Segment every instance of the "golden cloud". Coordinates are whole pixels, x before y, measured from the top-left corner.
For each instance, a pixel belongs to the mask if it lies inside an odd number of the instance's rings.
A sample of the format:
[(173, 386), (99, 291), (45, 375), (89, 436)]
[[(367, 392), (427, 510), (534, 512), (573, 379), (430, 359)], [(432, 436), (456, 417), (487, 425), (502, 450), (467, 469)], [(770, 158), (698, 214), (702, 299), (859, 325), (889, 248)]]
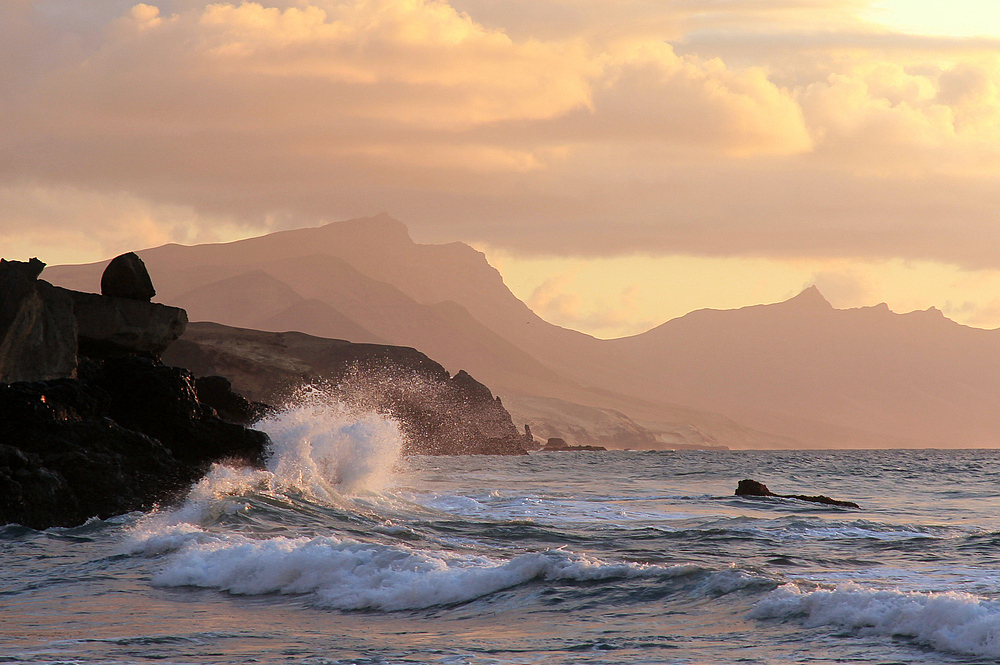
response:
[[(82, 192), (107, 200), (123, 194), (154, 207), (170, 239), (226, 218), (257, 229), (276, 219), (299, 225), (387, 210), (411, 222), (462, 229), (451, 235), (532, 251), (572, 252), (664, 251), (908, 255), (1000, 264), (978, 239), (995, 226), (995, 178), (1000, 167), (1000, 59), (997, 44), (988, 40), (936, 40), (891, 34), (858, 18), (861, 0), (727, 0), (715, 3), (573, 0), (491, 3), (478, 0), (267, 0), (256, 1), (150, 0), (123, 10), (112, 3), (63, 0), (72, 13), (38, 12), (23, 0), (0, 7), (0, 187)], [(21, 221), (9, 228), (54, 225), (39, 197), (0, 198), (0, 216)], [(189, 221), (167, 228), (169, 214)], [(938, 231), (947, 227), (951, 243), (940, 242)]]

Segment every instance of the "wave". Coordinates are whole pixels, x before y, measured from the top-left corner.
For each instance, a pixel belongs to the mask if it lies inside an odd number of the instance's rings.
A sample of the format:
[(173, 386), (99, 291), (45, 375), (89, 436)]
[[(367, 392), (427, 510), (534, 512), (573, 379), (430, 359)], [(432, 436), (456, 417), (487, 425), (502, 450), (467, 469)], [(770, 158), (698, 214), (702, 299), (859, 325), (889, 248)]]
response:
[(388, 416), (352, 408), (319, 387), (307, 386), (298, 392), (288, 406), (273, 417), (263, 420), (255, 426), (268, 434), (272, 441), (268, 469), (285, 489), (292, 487), (322, 499), (337, 494), (381, 489), (389, 483), (404, 444), (404, 436), (398, 423)]
[(688, 567), (667, 568), (631, 563), (608, 564), (583, 555), (557, 550), (522, 554), (506, 561), (480, 555), (419, 550), (400, 545), (387, 545), (334, 537), (254, 539), (236, 536), (203, 540), (188, 533), (188, 542), (153, 579), (153, 584), (167, 587), (190, 586), (214, 588), (239, 595), (282, 594), (310, 594), (313, 605), (332, 609), (397, 611), (463, 603), (535, 580), (563, 580), (586, 581), (689, 573)]
[(957, 592), (935, 593), (869, 589), (849, 582), (832, 590), (805, 591), (792, 584), (783, 585), (756, 604), (750, 615), (758, 619), (785, 619), (804, 618), (806, 626), (834, 626), (858, 630), (862, 635), (904, 636), (937, 650), (981, 657), (1000, 658), (1000, 604), (982, 599), (970, 594)]
[(138, 520), (126, 533), (126, 539), (121, 548), (122, 552), (151, 554), (174, 550), (193, 539), (205, 540), (204, 526), (216, 525), (227, 517), (250, 513), (253, 499), (265, 498), (287, 508), (303, 503), (338, 508), (354, 513), (360, 512), (356, 498), (373, 495), (392, 483), (405, 438), (395, 420), (374, 412), (352, 409), (320, 388), (308, 386), (299, 391), (281, 411), (255, 425), (270, 436), (271, 445), (265, 469), (233, 468), (217, 463), (191, 488), (180, 506), (154, 511)]

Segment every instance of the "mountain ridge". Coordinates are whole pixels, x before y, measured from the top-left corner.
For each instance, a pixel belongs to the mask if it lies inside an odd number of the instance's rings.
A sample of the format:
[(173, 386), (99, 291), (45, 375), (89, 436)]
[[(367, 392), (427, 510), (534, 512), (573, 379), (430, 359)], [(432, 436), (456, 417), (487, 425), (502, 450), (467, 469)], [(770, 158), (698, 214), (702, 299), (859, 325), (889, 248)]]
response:
[[(413, 242), (404, 224), (385, 214), (214, 245), (166, 246), (138, 252), (158, 277), (162, 296), (226, 325), (247, 325), (248, 310), (267, 310), (266, 326), (326, 336), (371, 335), (389, 343), (420, 348), (453, 372), (464, 368), (503, 395), (545, 398), (605, 411), (614, 410), (661, 435), (658, 441), (665, 445), (673, 436), (705, 436), (710, 443), (743, 447), (1000, 446), (1000, 375), (1000, 332), (962, 327), (935, 308), (898, 315), (885, 305), (841, 310), (833, 307), (815, 285), (782, 302), (725, 310), (696, 310), (637, 335), (605, 341), (546, 322), (512, 294), (482, 253), (460, 242), (429, 246)], [(50, 278), (69, 287), (102, 269), (103, 263), (50, 268)], [(229, 294), (222, 286), (242, 280), (259, 280), (262, 292)], [(545, 405), (548, 427), (557, 428), (553, 404)], [(564, 408), (565, 427), (572, 428), (574, 407)], [(227, 311), (226, 298), (240, 300), (239, 311)], [(531, 408), (517, 415), (530, 423)]]

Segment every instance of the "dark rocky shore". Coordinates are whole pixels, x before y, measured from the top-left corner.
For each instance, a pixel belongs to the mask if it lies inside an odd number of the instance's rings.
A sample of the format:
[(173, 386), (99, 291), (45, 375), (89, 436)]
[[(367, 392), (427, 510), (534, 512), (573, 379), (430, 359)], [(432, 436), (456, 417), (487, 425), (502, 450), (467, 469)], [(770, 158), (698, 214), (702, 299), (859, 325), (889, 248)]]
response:
[(164, 361), (188, 369), (199, 375), (220, 375), (230, 380), (235, 390), (253, 400), (274, 404), (285, 404), (302, 384), (314, 384), (348, 404), (396, 418), (406, 436), (405, 453), (438, 455), (471, 454), (523, 455), (528, 438), (518, 431), (500, 400), (492, 395), (490, 389), (462, 370), (452, 377), (444, 367), (413, 348), (376, 344), (361, 344), (312, 336), (297, 332), (273, 333), (231, 327), (213, 323), (195, 323), (164, 353)]
[[(37, 279), (45, 264), (0, 261), (0, 524), (15, 523), (36, 528), (77, 525), (94, 516), (105, 518), (173, 499), (219, 460), (248, 465), (262, 465), (268, 444), (268, 436), (244, 426), (256, 415), (253, 405), (209, 380), (204, 391), (188, 370), (162, 365), (157, 356), (184, 331), (188, 319), (183, 310), (149, 302), (155, 292), (143, 265), (133, 253), (114, 260), (102, 281), (102, 295), (69, 291)], [(212, 401), (224, 409), (227, 419), (221, 418)], [(244, 404), (242, 411), (232, 404)]]
[(103, 275), (100, 295), (63, 289), (39, 279), (44, 263), (0, 260), (0, 524), (16, 523), (35, 528), (77, 525), (94, 516), (104, 518), (173, 501), (215, 463), (262, 466), (267, 453), (269, 437), (248, 427), (270, 408), (234, 392), (230, 379), (251, 398), (280, 404), (305, 382), (322, 384), (340, 400), (396, 417), (406, 435), (408, 454), (524, 454), (523, 440), (497, 397), (463, 371), (452, 377), (444, 368), (414, 349), (328, 340), (295, 333), (265, 333), (209, 324), (188, 325), (185, 310), (150, 302), (156, 292), (141, 260), (132, 253), (114, 259)]

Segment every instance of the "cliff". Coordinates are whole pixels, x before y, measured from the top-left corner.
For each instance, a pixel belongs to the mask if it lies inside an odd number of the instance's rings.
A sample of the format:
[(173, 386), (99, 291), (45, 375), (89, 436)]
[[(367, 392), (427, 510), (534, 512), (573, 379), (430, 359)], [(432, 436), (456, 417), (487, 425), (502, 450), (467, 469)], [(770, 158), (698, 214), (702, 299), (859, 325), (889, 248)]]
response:
[(523, 439), (501, 403), (488, 388), (462, 370), (452, 376), (439, 364), (413, 348), (376, 344), (361, 344), (292, 332), (276, 333), (237, 328), (211, 323), (191, 323), (184, 334), (164, 353), (164, 362), (186, 368), (197, 375), (220, 375), (230, 380), (235, 390), (252, 400), (280, 406), (294, 399), (296, 389), (305, 384), (319, 384), (343, 401), (396, 418), (407, 438), (405, 454), (524, 454)]

